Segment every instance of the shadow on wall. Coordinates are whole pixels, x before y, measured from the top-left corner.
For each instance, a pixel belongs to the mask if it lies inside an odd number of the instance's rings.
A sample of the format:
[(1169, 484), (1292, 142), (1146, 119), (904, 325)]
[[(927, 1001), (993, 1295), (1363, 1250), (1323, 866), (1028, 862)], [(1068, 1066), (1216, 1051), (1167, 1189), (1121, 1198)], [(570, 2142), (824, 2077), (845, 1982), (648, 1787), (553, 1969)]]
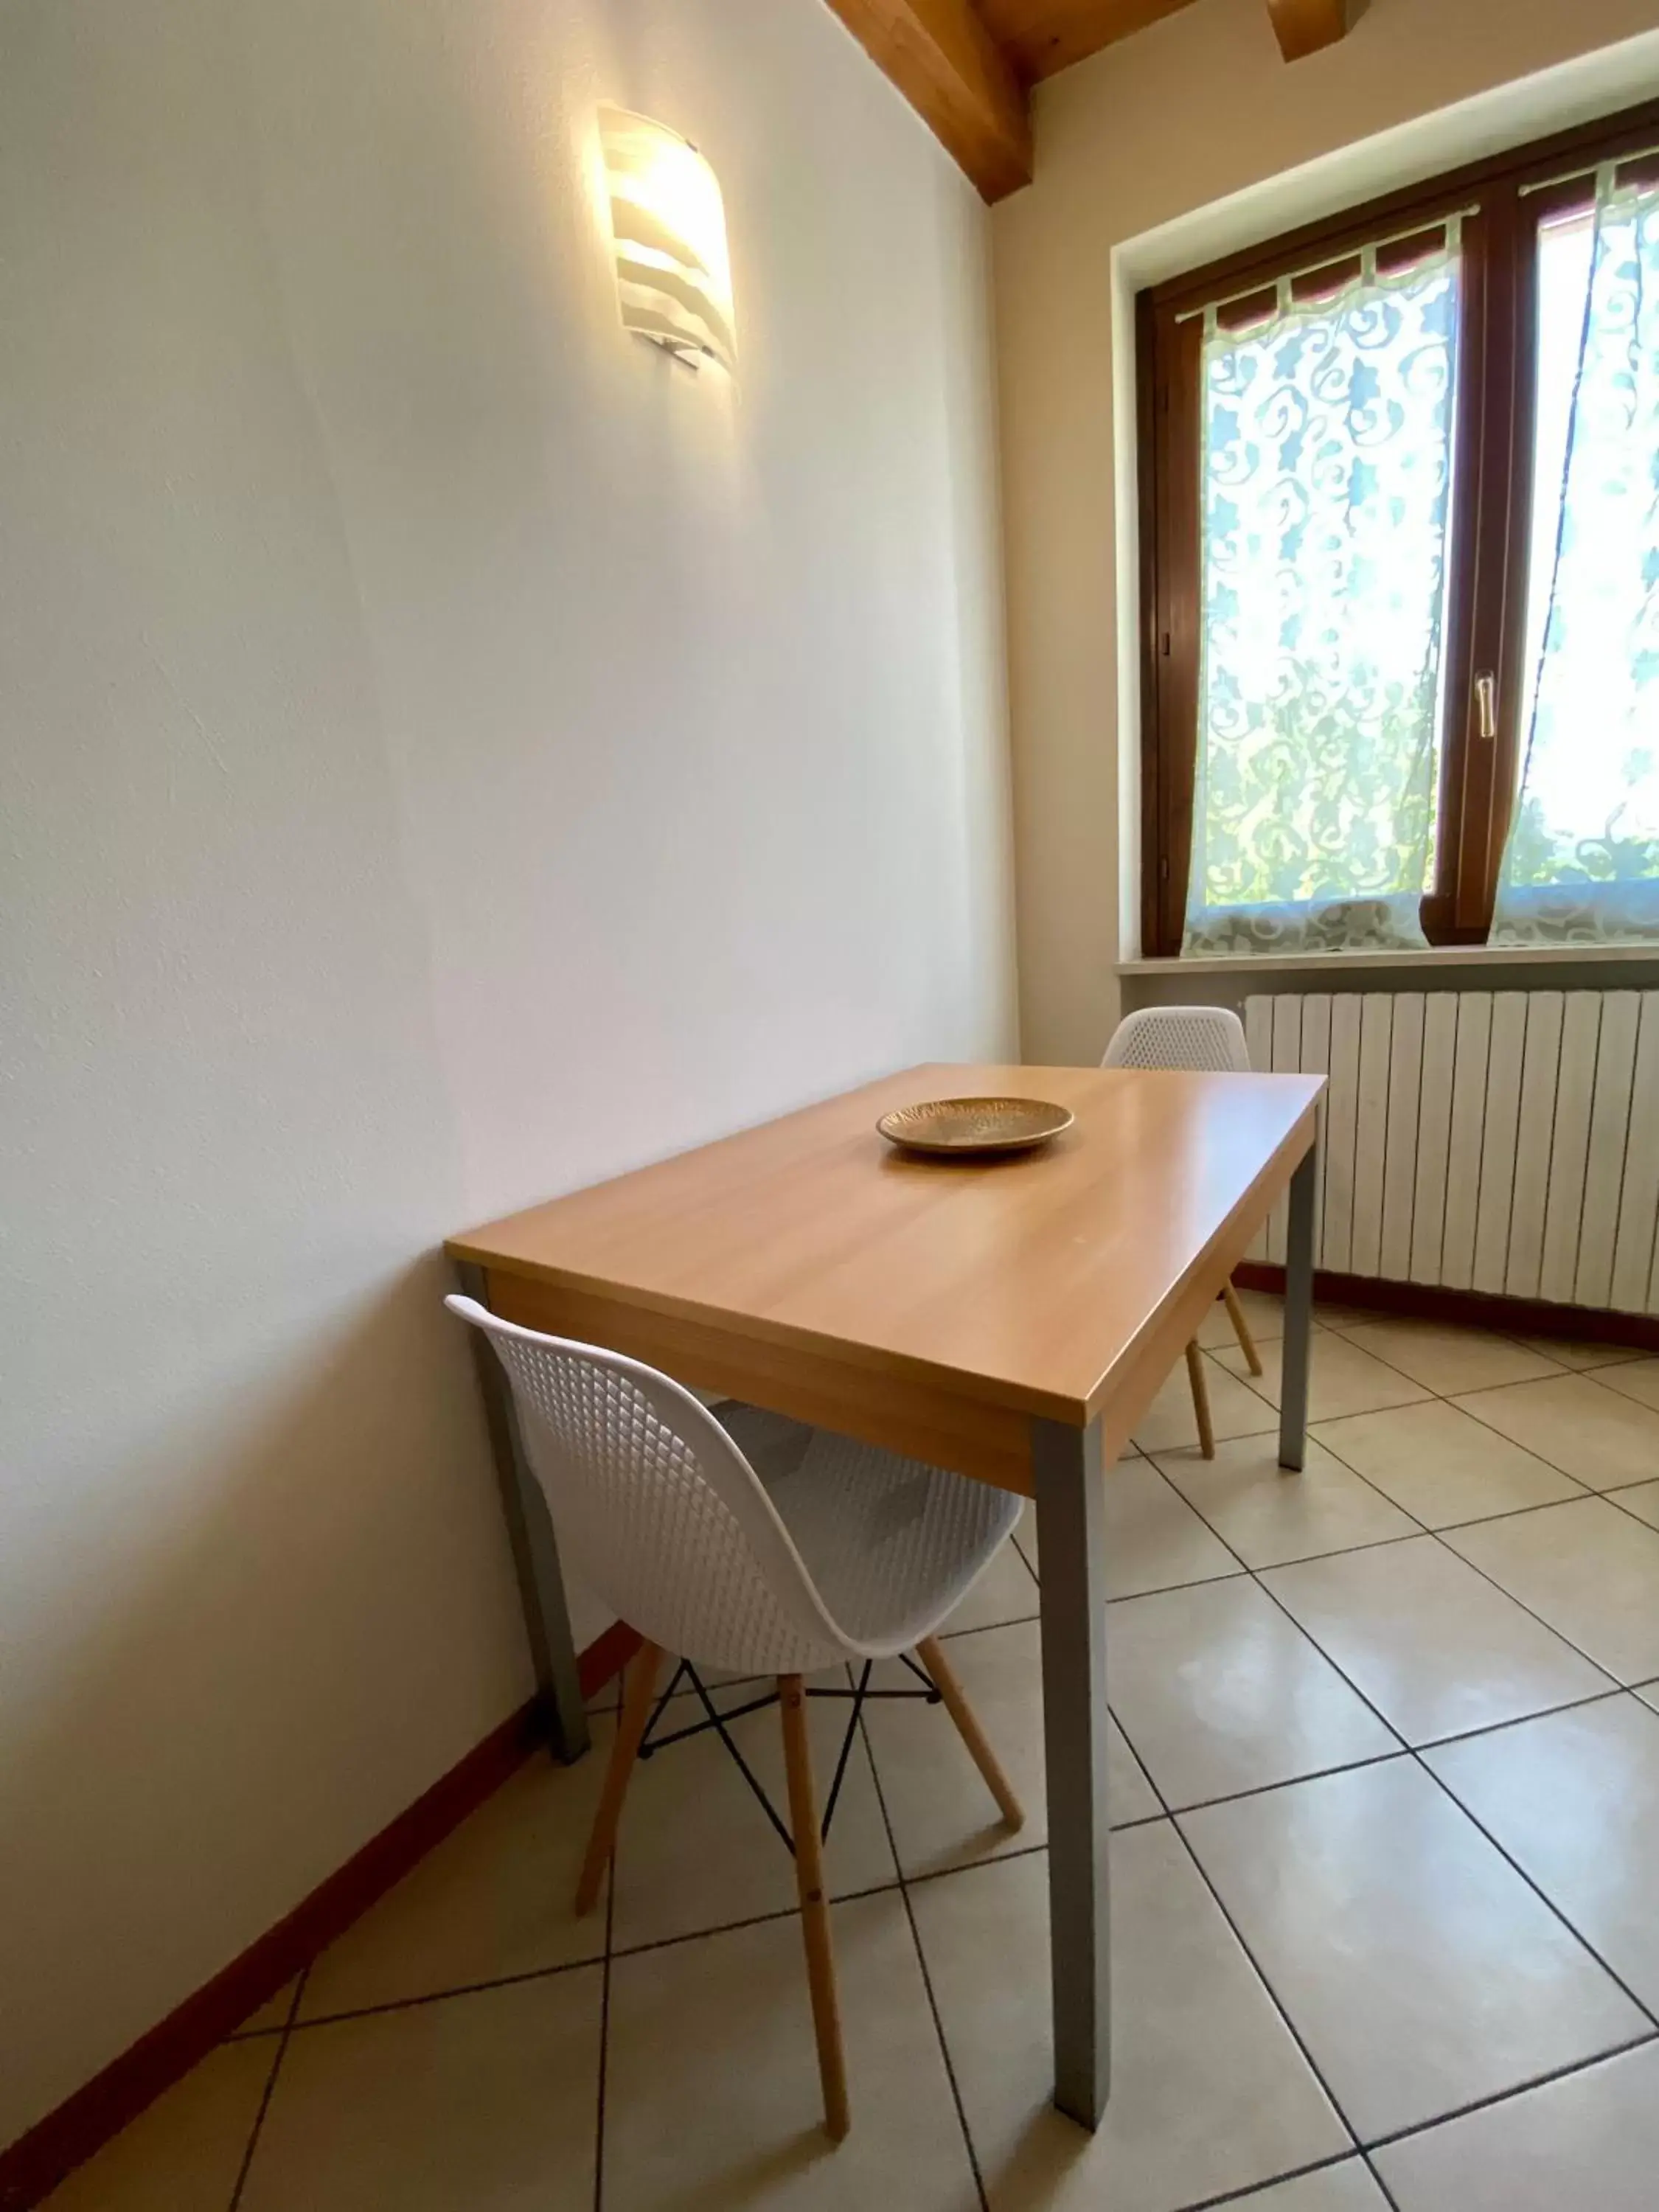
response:
[[(247, 1377), (219, 1376), (210, 1482), (189, 1482), (185, 1460), (204, 1457), (204, 1437), (153, 1433), (99, 1489), (106, 1508), (84, 1518), (65, 1576), (88, 1595), (82, 1607), (52, 1601), (78, 1629), (20, 1641), (7, 1671), (28, 1666), (34, 1690), (19, 1680), (0, 1799), (0, 2146), (15, 2138), (234, 1957), (516, 1707), (532, 1687), (468, 1346), (440, 1302), (451, 1271), (434, 1253), (351, 1310), (318, 1316), (308, 1336)], [(455, 1679), (455, 1638), (482, 1615), (500, 1621), (499, 1648)]]

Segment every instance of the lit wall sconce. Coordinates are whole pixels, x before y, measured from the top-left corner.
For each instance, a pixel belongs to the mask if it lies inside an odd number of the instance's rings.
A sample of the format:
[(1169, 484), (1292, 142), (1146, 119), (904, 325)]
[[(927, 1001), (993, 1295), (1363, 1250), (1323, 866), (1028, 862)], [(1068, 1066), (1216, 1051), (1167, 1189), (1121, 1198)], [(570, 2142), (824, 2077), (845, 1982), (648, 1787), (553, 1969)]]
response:
[(693, 145), (659, 123), (617, 107), (605, 105), (599, 111), (602, 149), (607, 175), (620, 306), (624, 326), (664, 347), (695, 368), (708, 356), (736, 371), (732, 298), (724, 215), (719, 185), (707, 161)]

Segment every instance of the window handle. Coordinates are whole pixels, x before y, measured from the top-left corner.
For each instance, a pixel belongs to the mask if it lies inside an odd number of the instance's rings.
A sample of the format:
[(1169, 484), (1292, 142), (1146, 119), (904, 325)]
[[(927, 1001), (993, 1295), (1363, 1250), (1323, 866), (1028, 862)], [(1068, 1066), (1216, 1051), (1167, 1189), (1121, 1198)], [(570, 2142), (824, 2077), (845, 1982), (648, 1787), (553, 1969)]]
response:
[(1478, 674), (1475, 679), (1475, 691), (1478, 735), (1483, 741), (1492, 741), (1497, 734), (1496, 678), (1490, 671)]

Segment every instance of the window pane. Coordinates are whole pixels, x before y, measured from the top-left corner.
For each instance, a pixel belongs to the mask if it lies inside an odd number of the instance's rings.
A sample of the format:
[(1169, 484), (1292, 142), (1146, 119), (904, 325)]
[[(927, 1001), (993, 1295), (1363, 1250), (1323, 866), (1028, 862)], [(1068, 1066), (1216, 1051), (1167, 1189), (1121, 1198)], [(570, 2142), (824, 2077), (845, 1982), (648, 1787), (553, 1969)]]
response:
[(1539, 665), (1552, 589), (1573, 398), (1595, 233), (1593, 209), (1540, 226), (1538, 256), (1536, 389), (1532, 517), (1529, 540), (1522, 713), (1518, 726), (1524, 738), (1531, 725)]
[(1207, 324), (1204, 349), (1200, 731), (1186, 946), (1209, 951), (1422, 943), (1417, 908), (1431, 871), (1455, 386), (1459, 265), (1454, 239), (1444, 252), (1395, 276), (1366, 270), (1333, 297), (1298, 305), (1284, 287), (1273, 319), (1241, 333)]
[(1522, 727), (1525, 748), (1519, 804), (1505, 856), (1494, 933), (1507, 940), (1659, 936), (1659, 191), (1617, 188), (1611, 171), (1603, 173), (1594, 212), (1542, 226), (1539, 241), (1538, 395)]

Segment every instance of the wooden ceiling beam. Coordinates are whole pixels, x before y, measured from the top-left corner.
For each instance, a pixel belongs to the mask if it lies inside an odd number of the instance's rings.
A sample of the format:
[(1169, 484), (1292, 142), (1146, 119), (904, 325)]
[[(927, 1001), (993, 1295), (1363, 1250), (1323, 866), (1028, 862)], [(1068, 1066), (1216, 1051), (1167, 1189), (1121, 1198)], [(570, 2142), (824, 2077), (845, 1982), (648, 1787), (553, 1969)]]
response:
[(1297, 60), (1342, 40), (1349, 27), (1347, 0), (1267, 0), (1267, 7), (1284, 58), (1287, 62)]
[(1026, 97), (1006, 59), (969, 0), (827, 0), (835, 13), (934, 132), (988, 203), (998, 200), (1031, 180), (1031, 133)]
[(978, 12), (1024, 83), (1044, 79), (1190, 4), (1190, 0), (975, 0)]

